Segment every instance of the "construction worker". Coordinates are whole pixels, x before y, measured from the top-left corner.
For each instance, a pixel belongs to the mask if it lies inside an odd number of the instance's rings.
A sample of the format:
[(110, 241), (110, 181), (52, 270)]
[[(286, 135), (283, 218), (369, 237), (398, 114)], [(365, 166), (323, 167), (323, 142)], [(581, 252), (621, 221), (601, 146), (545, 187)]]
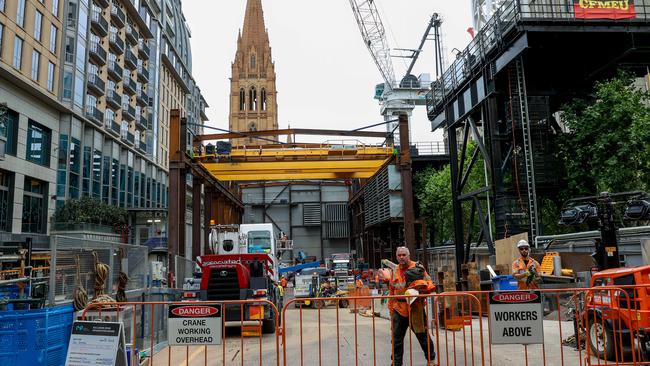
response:
[(363, 282), (360, 275), (357, 275), (355, 282), (356, 288), (363, 288), (364, 286)]
[[(426, 330), (426, 316), (424, 310), (424, 303), (422, 299), (416, 299), (410, 306), (408, 298), (391, 298), (388, 303), (391, 316), (393, 336), (393, 356), (394, 366), (402, 366), (404, 347), (404, 338), (409, 327), (414, 333), (424, 353), (428, 358), (428, 364), (432, 364), (435, 357), (434, 345)], [(390, 281), (389, 285), (390, 295), (404, 295), (407, 289), (417, 289), (421, 295), (433, 292), (435, 287), (426, 271), (420, 266), (422, 277), (407, 284), (407, 271), (416, 269), (417, 263), (411, 260), (409, 249), (405, 247), (398, 247), (396, 253), (398, 265), (389, 276), (385, 270), (380, 271), (382, 277)]]
[(530, 244), (525, 240), (520, 240), (517, 244), (517, 248), (520, 254), (519, 258), (512, 263), (512, 270), (513, 276), (518, 282), (518, 289), (522, 290), (538, 288), (537, 283), (538, 271), (540, 268), (540, 264), (529, 256), (530, 252)]
[(281, 286), (284, 288), (286, 288), (287, 284), (287, 279), (285, 275), (283, 275), (280, 281)]

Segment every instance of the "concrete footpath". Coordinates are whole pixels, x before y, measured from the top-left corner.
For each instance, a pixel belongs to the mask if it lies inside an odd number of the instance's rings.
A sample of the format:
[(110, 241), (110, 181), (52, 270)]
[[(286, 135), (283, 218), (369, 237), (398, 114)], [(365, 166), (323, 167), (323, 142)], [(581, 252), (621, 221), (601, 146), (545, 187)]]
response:
[[(283, 356), (286, 351), (286, 365), (391, 365), (391, 351), (390, 322), (380, 317), (370, 318), (351, 313), (348, 309), (330, 308), (319, 310), (287, 308), (286, 348), (280, 336), (277, 348), (275, 335), (250, 338), (240, 338), (237, 329), (228, 329), (224, 346), (198, 347), (168, 347), (155, 355), (153, 365), (284, 365)], [(561, 346), (560, 325), (563, 339), (573, 334), (571, 322), (544, 321), (545, 344), (525, 347), (521, 345), (489, 346), (489, 340), (487, 318), (474, 317), (471, 326), (458, 331), (433, 330), (432, 334), (438, 356), (436, 364), (445, 365), (515, 365), (529, 365), (585, 365), (585, 352), (577, 352), (571, 347)], [(423, 353), (414, 336), (410, 346), (408, 332), (405, 341), (405, 356), (404, 365), (426, 365)], [(484, 327), (481, 333), (480, 324)], [(594, 358), (593, 364), (598, 364)], [(410, 356), (412, 351), (413, 363)]]

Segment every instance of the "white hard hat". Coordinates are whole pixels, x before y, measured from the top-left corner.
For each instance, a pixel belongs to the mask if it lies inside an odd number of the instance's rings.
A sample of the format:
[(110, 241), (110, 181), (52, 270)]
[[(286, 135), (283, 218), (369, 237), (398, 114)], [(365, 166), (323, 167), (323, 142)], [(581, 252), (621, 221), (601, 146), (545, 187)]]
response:
[(521, 239), (523, 240), (520, 240), (517, 244), (517, 248), (526, 247), (530, 247), (529, 243), (525, 240)]

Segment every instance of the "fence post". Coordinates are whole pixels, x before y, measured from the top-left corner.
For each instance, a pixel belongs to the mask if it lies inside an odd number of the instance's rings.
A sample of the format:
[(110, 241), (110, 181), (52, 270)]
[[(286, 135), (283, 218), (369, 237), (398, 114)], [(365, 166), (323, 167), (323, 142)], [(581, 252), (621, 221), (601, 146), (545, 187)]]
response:
[(56, 283), (57, 263), (57, 236), (50, 236), (50, 262), (49, 281), (48, 298), (50, 306), (55, 306)]
[[(109, 294), (113, 294), (114, 264), (114, 252), (116, 249), (119, 250), (119, 246), (118, 246), (114, 243), (113, 242), (109, 248), (109, 272), (107, 281), (106, 281), (104, 290)], [(106, 288), (107, 284), (108, 286), (108, 291)]]

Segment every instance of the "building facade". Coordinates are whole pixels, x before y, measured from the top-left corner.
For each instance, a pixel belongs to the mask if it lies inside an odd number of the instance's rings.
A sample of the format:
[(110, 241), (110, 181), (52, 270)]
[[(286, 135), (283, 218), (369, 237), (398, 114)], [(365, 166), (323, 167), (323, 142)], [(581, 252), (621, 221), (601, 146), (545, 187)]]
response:
[(48, 234), (56, 230), (51, 219), (56, 208), (68, 200), (88, 196), (130, 211), (130, 242), (142, 243), (152, 236), (164, 236), (168, 195), (168, 173), (169, 109), (180, 108), (182, 114), (200, 123), (205, 120), (204, 102), (192, 77), (188, 29), (181, 11), (180, 0), (18, 0), (12, 1), (0, 0), (0, 36), (2, 53), (0, 57), (0, 101), (7, 105), (2, 132), (5, 141), (5, 157), (0, 164), (0, 232)]
[[(276, 77), (268, 33), (265, 24), (261, 0), (248, 0), (246, 10), (243, 29), (239, 34), (237, 42), (237, 50), (234, 62), (232, 64), (229, 127), (231, 131), (240, 132), (278, 129)], [(232, 139), (233, 145), (266, 145), (271, 141), (252, 138)], [(277, 136), (269, 136), (266, 138), (277, 140)]]

